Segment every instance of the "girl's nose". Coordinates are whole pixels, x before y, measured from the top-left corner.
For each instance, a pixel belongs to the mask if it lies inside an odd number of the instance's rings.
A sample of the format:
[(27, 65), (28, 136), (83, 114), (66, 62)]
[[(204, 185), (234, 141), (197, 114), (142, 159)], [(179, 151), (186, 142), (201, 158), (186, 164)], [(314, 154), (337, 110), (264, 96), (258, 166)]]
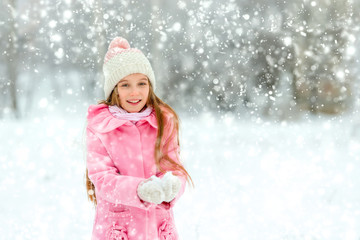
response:
[(138, 90), (136, 87), (132, 89), (130, 95), (132, 96), (134, 96), (138, 95)]

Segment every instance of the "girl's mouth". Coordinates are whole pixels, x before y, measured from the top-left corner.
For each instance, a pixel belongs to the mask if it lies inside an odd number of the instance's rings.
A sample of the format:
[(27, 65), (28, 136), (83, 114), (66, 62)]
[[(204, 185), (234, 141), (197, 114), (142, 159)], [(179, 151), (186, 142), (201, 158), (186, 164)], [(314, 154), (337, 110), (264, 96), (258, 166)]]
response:
[(130, 100), (132, 101), (128, 100), (127, 101), (128, 103), (132, 105), (136, 105), (142, 100)]

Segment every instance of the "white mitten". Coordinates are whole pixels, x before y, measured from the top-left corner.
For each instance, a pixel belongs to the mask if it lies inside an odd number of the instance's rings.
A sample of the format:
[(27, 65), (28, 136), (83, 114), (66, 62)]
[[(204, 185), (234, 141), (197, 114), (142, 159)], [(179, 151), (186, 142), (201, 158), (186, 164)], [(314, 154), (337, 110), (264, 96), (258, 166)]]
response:
[(178, 177), (173, 175), (171, 171), (165, 174), (161, 180), (163, 191), (165, 196), (164, 199), (165, 202), (171, 202), (176, 196), (180, 190), (181, 186), (181, 181)]
[(164, 201), (165, 195), (163, 190), (161, 181), (158, 177), (154, 176), (151, 176), (150, 178), (142, 182), (138, 185), (137, 192), (139, 198), (145, 201), (157, 204), (159, 204)]

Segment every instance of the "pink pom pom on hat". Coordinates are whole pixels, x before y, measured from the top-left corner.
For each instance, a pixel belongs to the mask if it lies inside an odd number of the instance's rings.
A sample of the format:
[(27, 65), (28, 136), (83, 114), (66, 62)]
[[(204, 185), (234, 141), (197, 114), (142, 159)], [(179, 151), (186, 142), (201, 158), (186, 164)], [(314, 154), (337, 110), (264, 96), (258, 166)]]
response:
[(135, 48), (131, 48), (127, 40), (121, 37), (115, 37), (111, 42), (106, 53), (103, 66), (103, 71), (105, 79), (104, 87), (105, 99), (107, 99), (118, 82), (125, 77), (131, 74), (138, 73), (142, 73), (148, 77), (154, 90), (155, 90), (155, 76), (153, 70), (149, 61), (143, 53), (139, 50)]
[(118, 37), (114, 38), (110, 44), (108, 49), (111, 49), (116, 47), (118, 48), (129, 49), (130, 47), (130, 45), (127, 40), (121, 37)]

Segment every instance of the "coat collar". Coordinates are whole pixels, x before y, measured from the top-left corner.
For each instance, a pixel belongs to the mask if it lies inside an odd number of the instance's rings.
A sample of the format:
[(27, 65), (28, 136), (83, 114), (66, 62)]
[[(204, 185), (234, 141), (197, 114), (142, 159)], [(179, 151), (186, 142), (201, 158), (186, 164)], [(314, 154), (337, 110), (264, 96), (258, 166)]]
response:
[[(124, 120), (116, 118), (110, 113), (107, 104), (98, 104), (96, 105), (90, 105), (88, 109), (87, 119), (88, 121), (88, 127), (93, 130), (100, 133), (106, 133), (111, 131), (123, 125), (128, 126), (134, 125), (128, 120)], [(146, 121), (153, 127), (157, 129), (158, 128), (156, 116), (154, 109), (151, 114), (143, 119), (142, 119), (137, 122), (142, 122)]]

